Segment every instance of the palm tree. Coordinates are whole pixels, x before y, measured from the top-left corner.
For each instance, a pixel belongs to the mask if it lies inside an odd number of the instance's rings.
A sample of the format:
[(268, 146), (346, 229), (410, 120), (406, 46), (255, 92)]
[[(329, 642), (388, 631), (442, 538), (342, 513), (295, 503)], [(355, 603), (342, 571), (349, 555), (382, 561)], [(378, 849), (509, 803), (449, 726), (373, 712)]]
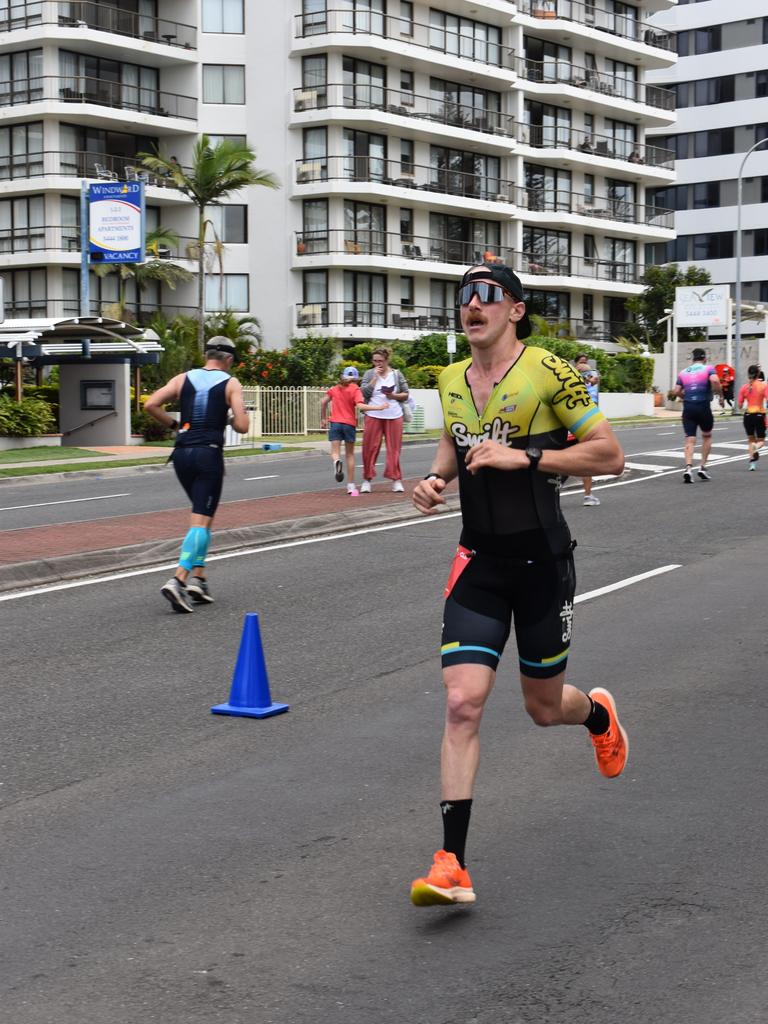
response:
[(174, 290), (178, 283), (192, 280), (193, 274), (185, 268), (175, 263), (160, 258), (160, 251), (171, 249), (178, 245), (178, 235), (170, 230), (159, 227), (147, 233), (145, 243), (145, 255), (151, 257), (141, 264), (100, 264), (95, 267), (96, 273), (100, 278), (116, 272), (120, 275), (117, 306), (118, 319), (124, 320), (126, 315), (126, 288), (129, 280), (135, 280), (140, 305), (141, 294), (149, 282), (156, 281)]
[(256, 156), (250, 146), (231, 140), (224, 140), (213, 146), (208, 136), (203, 133), (195, 144), (191, 168), (183, 169), (176, 159), (143, 153), (139, 154), (143, 166), (152, 173), (166, 178), (190, 198), (198, 212), (198, 230), (195, 251), (198, 263), (198, 344), (202, 353), (204, 345), (205, 306), (205, 257), (208, 228), (212, 228), (215, 253), (221, 258), (221, 244), (206, 213), (208, 207), (220, 204), (221, 200), (249, 185), (257, 185), (276, 189), (280, 186), (272, 173), (254, 167)]
[(209, 315), (206, 319), (206, 337), (217, 335), (227, 337), (235, 343), (239, 358), (261, 348), (262, 341), (260, 321), (254, 315), (241, 315), (229, 310), (224, 310)]

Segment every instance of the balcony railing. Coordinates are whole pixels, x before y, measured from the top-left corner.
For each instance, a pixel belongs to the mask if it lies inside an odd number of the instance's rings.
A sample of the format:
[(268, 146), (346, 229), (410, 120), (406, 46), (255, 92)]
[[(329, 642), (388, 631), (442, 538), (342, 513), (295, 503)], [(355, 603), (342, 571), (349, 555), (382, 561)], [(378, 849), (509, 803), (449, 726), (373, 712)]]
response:
[(323, 10), (316, 13), (295, 16), (295, 35), (299, 38), (309, 38), (323, 34), (347, 34), (362, 42), (365, 36), (373, 36), (378, 41), (382, 39), (390, 40), (398, 47), (405, 45), (418, 47), (428, 52), (434, 57), (440, 53), (475, 63), (512, 70), (512, 58), (510, 50), (500, 43), (459, 33), (439, 26), (416, 22), (406, 17), (367, 11), (335, 10)]
[(594, 93), (628, 102), (639, 103), (660, 109), (672, 111), (675, 106), (675, 96), (674, 91), (657, 86), (642, 84), (633, 80), (576, 65), (557, 59), (537, 61), (521, 57), (514, 58), (516, 72), (521, 78), (534, 83), (572, 85)]
[(336, 180), (345, 181), (369, 182), (461, 197), (510, 203), (515, 201), (512, 194), (513, 183), (492, 175), (482, 175), (424, 165), (409, 164), (405, 172), (400, 161), (368, 156), (332, 156), (324, 158), (297, 161), (296, 180), (298, 184)]
[[(66, 298), (49, 298), (41, 294), (22, 299), (6, 298), (4, 304), (6, 318), (46, 317), (50, 318), (75, 317), (80, 315), (79, 299), (74, 297)], [(145, 296), (139, 306), (132, 302), (127, 303), (125, 321), (145, 326), (160, 314), (169, 321), (177, 315), (194, 316), (197, 312), (197, 307), (172, 305), (154, 302)], [(90, 316), (109, 316), (114, 315), (117, 300), (99, 299), (92, 298), (90, 305)]]
[(516, 138), (519, 142), (541, 149), (566, 149), (601, 159), (615, 160), (640, 165), (644, 164), (655, 167), (674, 168), (674, 151), (653, 146), (637, 144), (633, 141), (611, 136), (602, 136), (561, 125), (518, 125)]
[(536, 276), (584, 278), (628, 284), (640, 284), (645, 268), (639, 264), (593, 257), (579, 257), (564, 253), (531, 253), (507, 252), (502, 254), (503, 261), (514, 268), (519, 273)]
[(448, 331), (454, 324), (454, 309), (423, 306), (411, 306), (374, 302), (343, 302), (311, 303), (296, 304), (296, 321), (297, 327), (310, 329), (316, 327), (362, 327), (428, 331)]
[(71, 0), (67, 2), (55, 0), (28, 0), (20, 3), (16, 0), (10, 7), (6, 3), (0, 11), (0, 32), (5, 32), (52, 24), (67, 28), (90, 29), (186, 49), (195, 49), (197, 45), (197, 27), (178, 22), (140, 14), (90, 0)]
[(664, 208), (639, 204), (613, 197), (603, 197), (581, 194), (563, 190), (547, 189), (519, 188), (516, 204), (532, 212), (562, 212), (613, 221), (670, 229), (674, 228), (674, 211)]
[(498, 245), (414, 235), (403, 237), (400, 233), (366, 230), (332, 229), (324, 231), (296, 232), (296, 253), (301, 256), (341, 254), (353, 256), (372, 255), (414, 260), (424, 260), (461, 265), (470, 265), (482, 262), (486, 254), (494, 255)]
[(368, 84), (330, 84), (309, 88), (294, 89), (294, 111), (323, 110), (334, 108), (374, 110), (406, 117), (432, 121), (454, 127), (511, 137), (514, 135), (514, 118), (495, 110), (450, 102), (444, 98), (429, 97)]
[(142, 168), (137, 158), (112, 156), (108, 154), (85, 151), (49, 151), (43, 152), (0, 155), (0, 180), (13, 180), (57, 175), (113, 181), (124, 180), (142, 180), (149, 186), (163, 188), (177, 188), (171, 178), (148, 172)]
[[(46, 225), (0, 230), (0, 255), (10, 253), (14, 254), (31, 252), (48, 251), (80, 254), (81, 243), (79, 226), (75, 225), (56, 226)], [(197, 240), (192, 237), (179, 237), (177, 242), (171, 245), (158, 246), (155, 250), (147, 249), (147, 258), (163, 260), (196, 259)]]
[(517, 6), (520, 13), (542, 19), (556, 18), (584, 25), (610, 34), (658, 48), (674, 52), (675, 48), (674, 34), (663, 31), (649, 24), (602, 7), (587, 5), (577, 0), (517, 0)]
[(197, 118), (197, 102), (195, 98), (143, 87), (83, 76), (46, 76), (10, 81), (0, 81), (0, 106), (11, 106), (46, 101), (58, 101), (73, 105), (88, 103), (134, 112), (193, 120)]

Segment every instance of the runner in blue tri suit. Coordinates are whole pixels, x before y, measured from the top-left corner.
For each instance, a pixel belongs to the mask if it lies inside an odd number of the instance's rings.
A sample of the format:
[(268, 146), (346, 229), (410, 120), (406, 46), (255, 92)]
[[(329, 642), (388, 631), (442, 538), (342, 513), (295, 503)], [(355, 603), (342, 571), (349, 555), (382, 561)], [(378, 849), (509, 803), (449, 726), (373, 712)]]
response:
[[(146, 412), (161, 423), (177, 431), (175, 447), (172, 456), (175, 472), (192, 503), (190, 527), (182, 545), (178, 568), (174, 576), (160, 590), (176, 612), (188, 613), (194, 610), (193, 603), (213, 603), (205, 573), (205, 561), (210, 541), (212, 520), (221, 496), (224, 472), (223, 448), (225, 427), (231, 415), (233, 429), (245, 434), (249, 427), (249, 417), (244, 405), (241, 384), (229, 374), (236, 348), (231, 340), (217, 335), (207, 342), (204, 367), (177, 375), (149, 398), (145, 406)], [(179, 421), (173, 419), (162, 407), (172, 403), (179, 408)]]

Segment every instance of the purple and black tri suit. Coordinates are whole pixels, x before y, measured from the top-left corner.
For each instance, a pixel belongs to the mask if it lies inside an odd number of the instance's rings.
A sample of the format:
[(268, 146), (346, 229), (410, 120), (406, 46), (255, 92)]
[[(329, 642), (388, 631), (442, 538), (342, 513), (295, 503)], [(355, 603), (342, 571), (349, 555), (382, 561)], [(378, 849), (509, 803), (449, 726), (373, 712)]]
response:
[(696, 437), (697, 429), (701, 429), (703, 436), (712, 433), (714, 421), (711, 409), (713, 394), (710, 377), (717, 374), (713, 365), (697, 362), (682, 370), (677, 379), (677, 385), (683, 389), (683, 406), (682, 421), (685, 437)]
[(224, 472), (223, 447), (225, 430), (229, 408), (226, 397), (226, 388), (231, 376), (220, 369), (200, 369), (188, 371), (181, 390), (179, 419), (180, 425), (172, 458), (177, 477), (191, 500), (193, 513), (210, 517), (214, 515), (222, 492)]

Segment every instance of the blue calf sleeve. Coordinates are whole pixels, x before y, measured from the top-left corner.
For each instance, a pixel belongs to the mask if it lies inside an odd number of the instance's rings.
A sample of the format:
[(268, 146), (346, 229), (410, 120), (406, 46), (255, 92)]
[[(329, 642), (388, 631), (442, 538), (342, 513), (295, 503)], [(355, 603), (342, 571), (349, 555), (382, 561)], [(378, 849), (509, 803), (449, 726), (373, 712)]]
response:
[(211, 531), (205, 528), (200, 531), (204, 536), (198, 538), (198, 543), (195, 555), (194, 567), (204, 567), (211, 536)]
[(187, 571), (191, 571), (193, 567), (203, 565), (207, 551), (210, 535), (210, 531), (202, 527), (191, 527), (183, 541), (179, 561), (179, 566)]

